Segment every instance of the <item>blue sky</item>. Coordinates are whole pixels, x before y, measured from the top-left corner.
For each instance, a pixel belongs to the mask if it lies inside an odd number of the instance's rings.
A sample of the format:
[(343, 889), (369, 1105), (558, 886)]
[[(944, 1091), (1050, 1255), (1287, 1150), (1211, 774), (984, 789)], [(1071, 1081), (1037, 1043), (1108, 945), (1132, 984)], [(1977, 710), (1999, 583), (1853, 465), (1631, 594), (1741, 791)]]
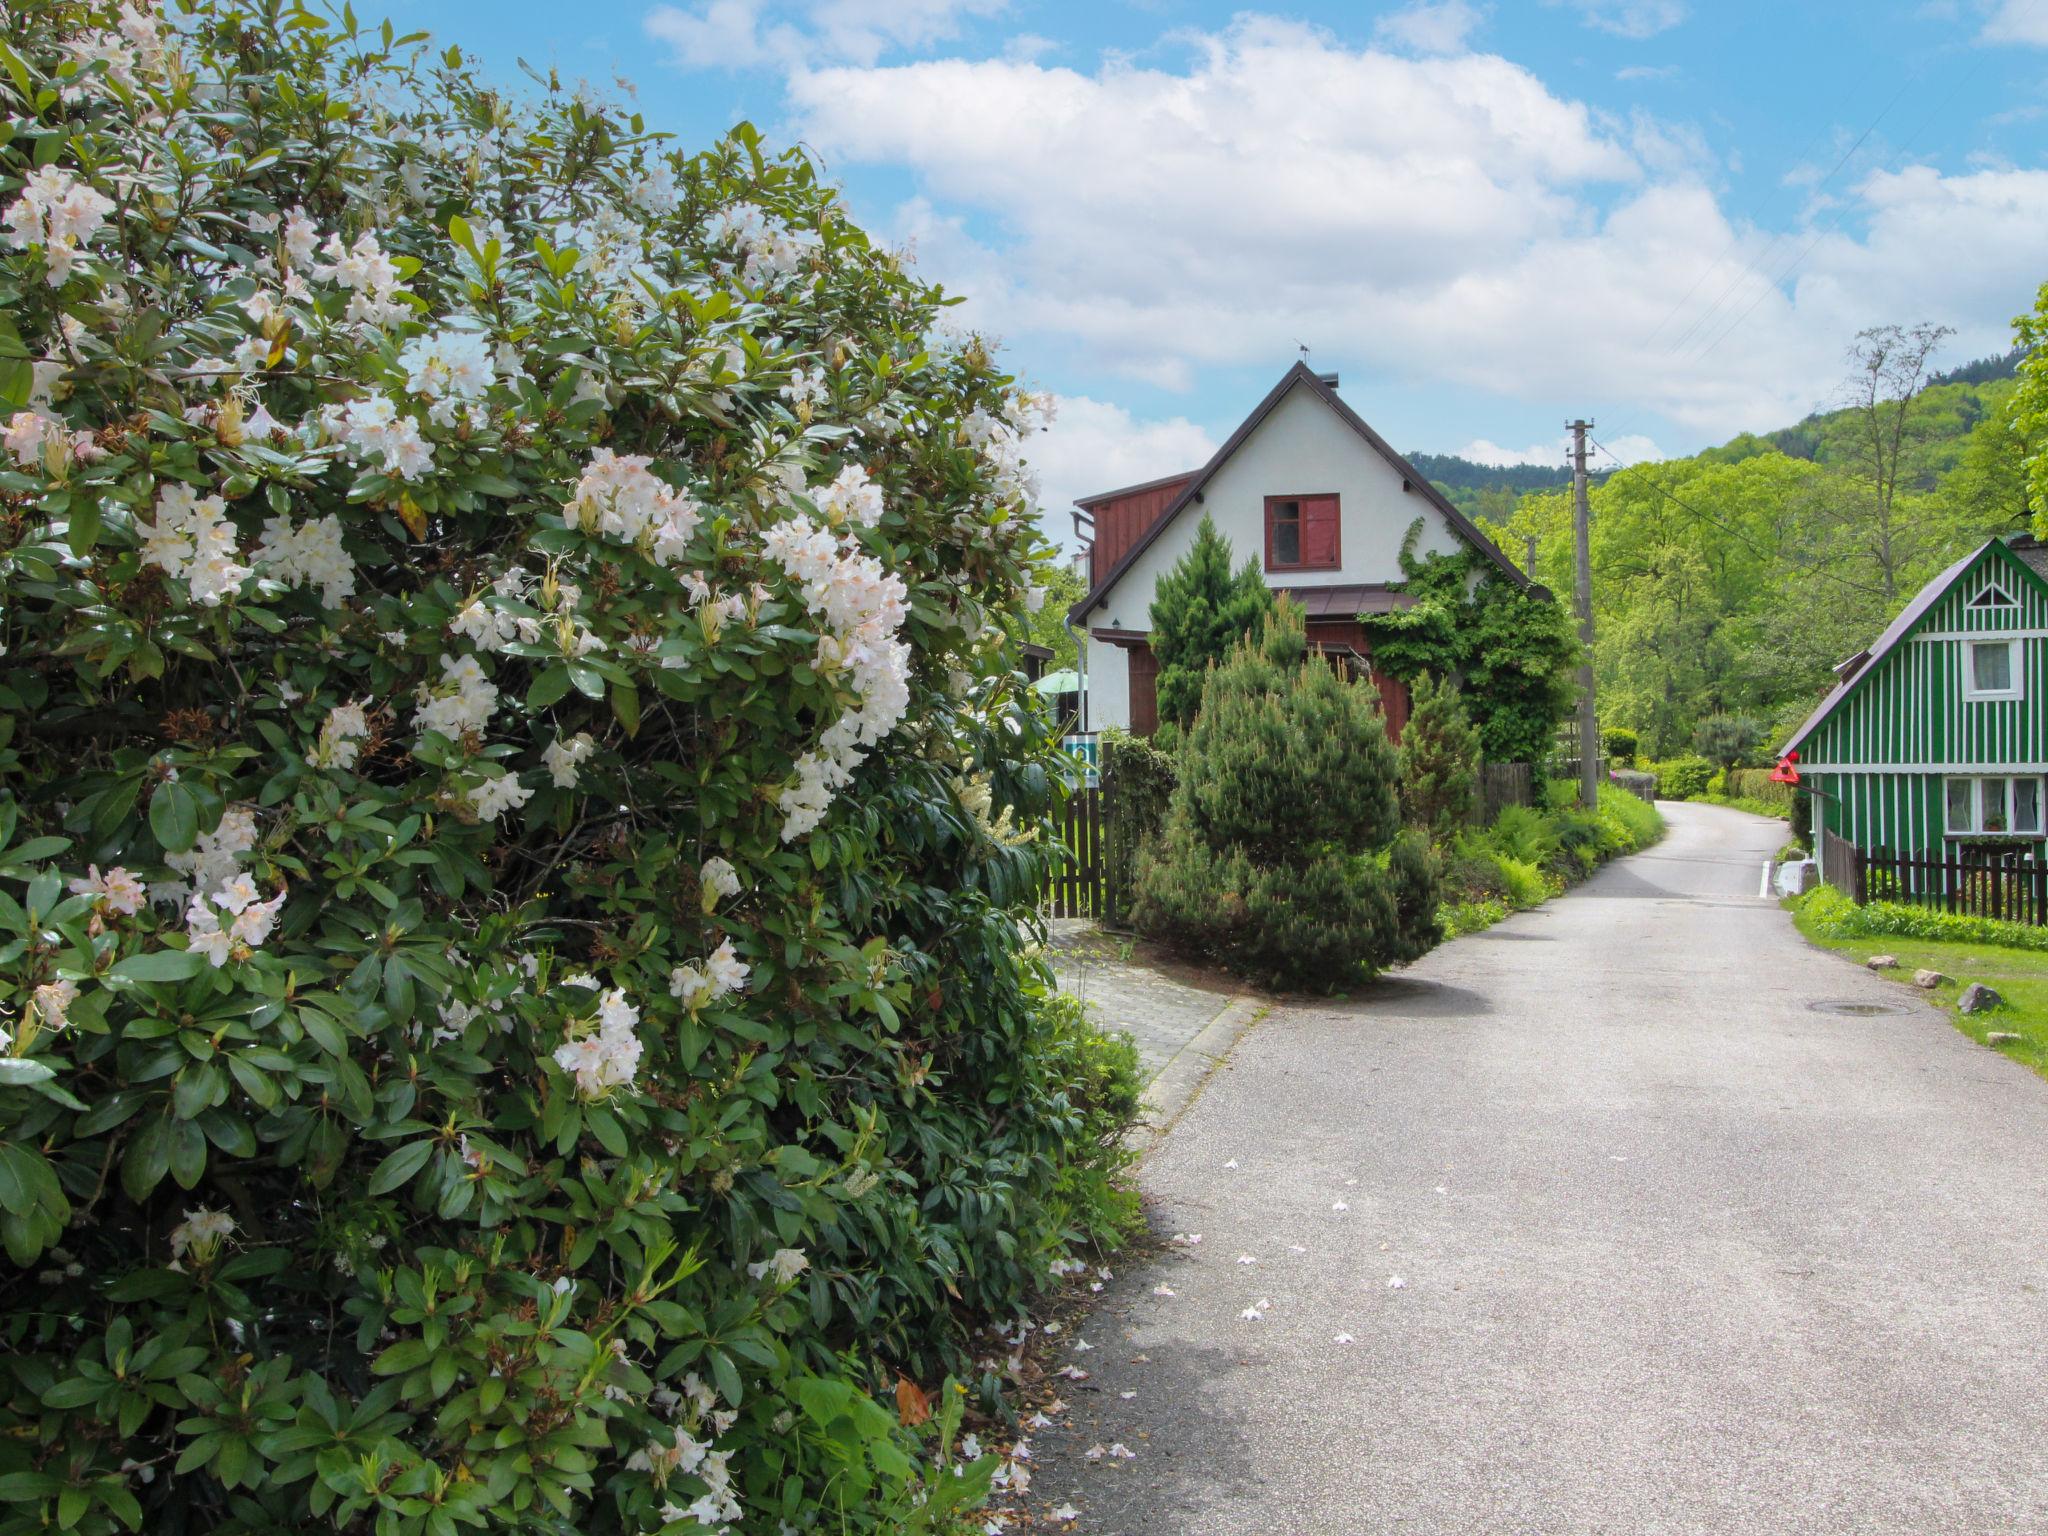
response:
[(1566, 415), (1594, 415), (1600, 437), (1627, 457), (1687, 452), (1743, 429), (1771, 429), (1830, 401), (1858, 327), (1930, 319), (1957, 327), (1949, 362), (1999, 349), (2048, 268), (2048, 0), (1519, 0), (1241, 6), (1166, 0), (692, 0), (564, 6), (539, 0), (392, 0), (393, 17), (460, 44), (509, 81), (519, 58), (604, 84), (627, 76), (649, 121), (697, 145), (741, 118), (817, 151), (870, 228), (914, 244), (924, 274), (970, 296), (961, 317), (999, 336), (1014, 368), (1062, 396), (1062, 416), (1042, 452), (1054, 532), (1067, 497), (1199, 463), (1306, 344), (1365, 417), (1403, 449), (1551, 458)]

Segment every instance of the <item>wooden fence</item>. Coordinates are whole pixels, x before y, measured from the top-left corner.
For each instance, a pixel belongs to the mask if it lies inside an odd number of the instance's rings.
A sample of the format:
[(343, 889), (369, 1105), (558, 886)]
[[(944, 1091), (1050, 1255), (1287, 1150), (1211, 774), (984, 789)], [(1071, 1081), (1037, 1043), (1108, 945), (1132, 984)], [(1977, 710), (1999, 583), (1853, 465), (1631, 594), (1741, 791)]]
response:
[(1534, 804), (1534, 776), (1532, 766), (1527, 763), (1501, 763), (1488, 762), (1480, 764), (1480, 825), (1489, 827), (1507, 805), (1530, 806)]
[(1859, 903), (1865, 899), (1863, 881), (1864, 853), (1854, 845), (1826, 828), (1819, 828), (1816, 832), (1820, 871), (1825, 882)]
[(1934, 906), (1950, 913), (2048, 927), (2048, 864), (2034, 848), (1972, 849), (1967, 856), (1939, 858), (1881, 850), (1850, 850), (1855, 856), (1849, 866), (1855, 887), (1850, 893), (1858, 901), (1889, 901)]
[(1074, 789), (1065, 803), (1061, 827), (1066, 856), (1054, 869), (1047, 895), (1048, 915), (1058, 918), (1100, 918), (1103, 914), (1106, 814), (1103, 791), (1097, 788)]

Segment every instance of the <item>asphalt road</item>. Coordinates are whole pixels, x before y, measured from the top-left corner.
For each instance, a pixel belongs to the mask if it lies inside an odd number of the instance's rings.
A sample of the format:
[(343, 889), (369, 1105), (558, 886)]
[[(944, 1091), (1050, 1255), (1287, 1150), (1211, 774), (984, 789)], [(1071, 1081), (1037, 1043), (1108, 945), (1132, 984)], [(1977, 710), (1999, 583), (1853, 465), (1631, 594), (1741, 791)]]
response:
[[(1117, 1275), (1086, 1324), (1060, 1427), (1035, 1436), (1034, 1509), (1076, 1505), (1075, 1532), (1137, 1536), (1325, 1533), (2048, 1532), (2048, 1082), (1968, 1040), (1903, 988), (1805, 945), (1757, 881), (1782, 826), (1713, 807), (1672, 806), (1668, 839), (1548, 906), (1451, 945), (1352, 1001), (1279, 1007), (1253, 1029), (1145, 1165), (1144, 1182), (1168, 1231), (1201, 1236)], [(1879, 1006), (1874, 1015), (1815, 1011), (1827, 1002)], [(1088, 1448), (1119, 1443), (1136, 1454), (1086, 1459)]]

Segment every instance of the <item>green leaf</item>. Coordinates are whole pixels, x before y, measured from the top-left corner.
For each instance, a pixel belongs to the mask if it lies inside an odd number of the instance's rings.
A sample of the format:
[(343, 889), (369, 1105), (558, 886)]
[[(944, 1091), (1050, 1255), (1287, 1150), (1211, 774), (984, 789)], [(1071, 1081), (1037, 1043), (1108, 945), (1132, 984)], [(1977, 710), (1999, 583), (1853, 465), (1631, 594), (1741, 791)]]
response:
[(549, 707), (565, 696), (569, 689), (571, 679), (567, 666), (557, 663), (544, 669), (528, 691), (525, 702), (529, 709), (537, 710)]
[(190, 850), (198, 837), (198, 810), (195, 798), (186, 786), (176, 781), (167, 781), (160, 784), (150, 799), (149, 820), (152, 832), (165, 853), (180, 853)]
[(187, 950), (171, 950), (167, 949), (128, 956), (117, 962), (107, 974), (110, 979), (137, 982), (169, 982), (189, 979), (208, 967), (206, 956)]
[(387, 1193), (400, 1187), (413, 1178), (425, 1164), (433, 1149), (432, 1140), (419, 1140), (402, 1147), (384, 1159), (370, 1179), (365, 1192), (372, 1197)]

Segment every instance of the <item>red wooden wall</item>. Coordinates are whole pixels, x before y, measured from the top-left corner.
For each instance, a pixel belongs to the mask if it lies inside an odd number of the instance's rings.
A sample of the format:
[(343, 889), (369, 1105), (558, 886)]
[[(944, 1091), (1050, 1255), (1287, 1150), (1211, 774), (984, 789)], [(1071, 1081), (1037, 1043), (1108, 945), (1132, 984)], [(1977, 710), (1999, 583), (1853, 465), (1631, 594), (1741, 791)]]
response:
[(1093, 513), (1095, 532), (1091, 550), (1090, 588), (1097, 587), (1121, 556), (1143, 535), (1195, 476), (1189, 475), (1093, 503), (1088, 509)]

